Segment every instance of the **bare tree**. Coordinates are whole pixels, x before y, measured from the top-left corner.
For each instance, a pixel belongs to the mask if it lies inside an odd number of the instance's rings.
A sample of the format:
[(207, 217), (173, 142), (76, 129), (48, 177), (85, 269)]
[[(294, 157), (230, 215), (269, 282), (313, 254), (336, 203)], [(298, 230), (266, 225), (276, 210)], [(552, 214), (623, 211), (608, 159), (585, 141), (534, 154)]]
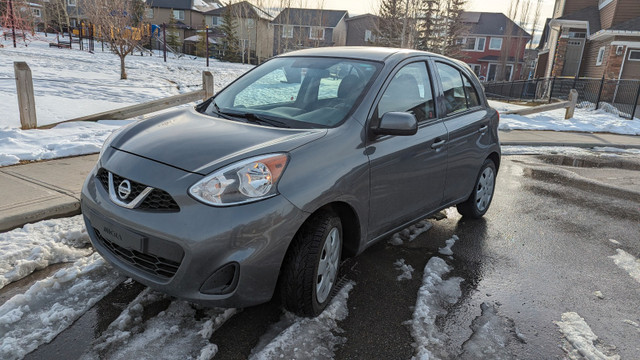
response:
[(127, 79), (127, 75), (125, 65), (125, 57), (133, 52), (135, 48), (147, 42), (149, 35), (149, 24), (145, 22), (144, 14), (146, 9), (145, 3), (141, 0), (87, 0), (86, 11), (87, 16), (98, 30), (103, 42), (107, 42), (112, 52), (119, 56), (121, 69), (121, 79)]

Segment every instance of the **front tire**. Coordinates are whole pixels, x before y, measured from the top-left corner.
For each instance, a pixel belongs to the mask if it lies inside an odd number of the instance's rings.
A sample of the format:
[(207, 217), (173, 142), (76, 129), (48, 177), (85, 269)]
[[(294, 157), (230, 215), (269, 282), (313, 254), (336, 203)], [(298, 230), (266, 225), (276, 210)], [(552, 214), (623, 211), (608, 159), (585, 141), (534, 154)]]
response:
[(336, 283), (342, 248), (342, 228), (340, 219), (334, 214), (330, 212), (322, 212), (315, 215), (303, 225), (296, 235), (285, 257), (280, 283), (282, 302), (286, 309), (300, 316), (313, 317), (321, 313), (331, 300), (331, 295)]
[(464, 217), (474, 218), (475, 219), (480, 218), (487, 212), (492, 200), (495, 186), (496, 170), (493, 160), (487, 159), (483, 164), (476, 179), (473, 191), (466, 201), (457, 205), (458, 212)]

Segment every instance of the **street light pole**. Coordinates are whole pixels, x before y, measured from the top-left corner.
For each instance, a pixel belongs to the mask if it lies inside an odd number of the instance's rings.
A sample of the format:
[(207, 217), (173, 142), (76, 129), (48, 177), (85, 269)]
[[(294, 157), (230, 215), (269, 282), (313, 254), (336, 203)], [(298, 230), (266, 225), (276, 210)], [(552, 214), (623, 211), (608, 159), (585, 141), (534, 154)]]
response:
[(13, 5), (12, 0), (10, 0), (8, 1), (9, 7), (9, 11), (11, 20), (11, 24), (13, 40), (13, 47), (16, 48), (17, 46), (16, 41), (15, 22), (15, 15), (13, 9)]

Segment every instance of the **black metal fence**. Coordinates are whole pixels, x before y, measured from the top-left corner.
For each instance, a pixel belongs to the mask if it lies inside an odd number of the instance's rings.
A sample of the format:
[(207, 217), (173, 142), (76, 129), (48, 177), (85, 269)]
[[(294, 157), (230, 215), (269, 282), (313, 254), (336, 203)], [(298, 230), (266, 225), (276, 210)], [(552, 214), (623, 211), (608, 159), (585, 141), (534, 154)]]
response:
[(585, 78), (554, 77), (508, 82), (496, 82), (484, 84), (486, 96), (490, 99), (512, 101), (552, 102), (554, 100), (567, 100), (571, 89), (576, 89), (579, 95), (578, 102), (578, 107), (599, 109), (604, 107), (608, 111), (631, 120), (636, 114), (640, 114), (637, 110), (640, 98), (640, 80), (616, 80)]

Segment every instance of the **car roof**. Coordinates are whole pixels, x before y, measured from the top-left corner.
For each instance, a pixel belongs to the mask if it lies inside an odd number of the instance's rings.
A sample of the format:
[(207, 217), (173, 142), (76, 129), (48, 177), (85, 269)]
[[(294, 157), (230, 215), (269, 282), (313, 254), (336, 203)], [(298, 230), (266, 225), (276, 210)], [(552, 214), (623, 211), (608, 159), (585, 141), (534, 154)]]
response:
[(423, 55), (438, 56), (442, 56), (432, 53), (409, 49), (392, 48), (384, 47), (354, 46), (347, 46), (343, 47), (329, 47), (313, 48), (295, 51), (280, 55), (279, 57), (300, 56), (327, 57), (334, 57), (347, 58), (385, 62), (392, 59)]

